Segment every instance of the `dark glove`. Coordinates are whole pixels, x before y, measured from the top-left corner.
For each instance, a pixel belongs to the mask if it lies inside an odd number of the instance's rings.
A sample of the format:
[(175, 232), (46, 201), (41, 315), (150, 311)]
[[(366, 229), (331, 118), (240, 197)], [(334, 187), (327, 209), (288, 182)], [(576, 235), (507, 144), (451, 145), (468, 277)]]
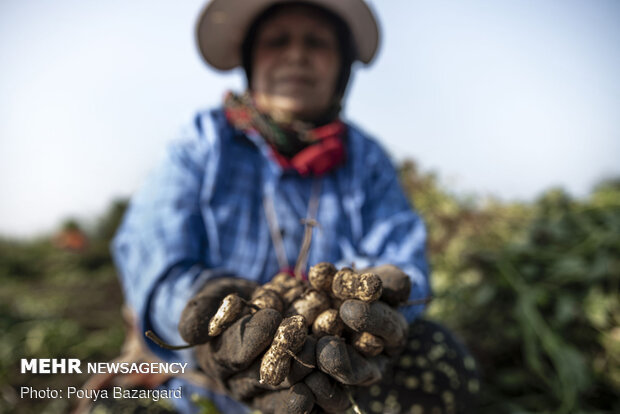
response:
[(319, 369), (343, 384), (350, 385), (369, 385), (381, 380), (381, 372), (378, 365), (369, 359), (364, 357), (350, 345), (345, 343), (343, 338), (332, 336), (325, 336), (318, 341), (317, 348), (317, 361)]
[(397, 307), (408, 300), (411, 289), (411, 280), (408, 275), (396, 266), (389, 264), (364, 269), (364, 272), (369, 272), (377, 274), (381, 278), (383, 290), (380, 300), (394, 307)]
[(196, 345), (205, 343), (211, 339), (208, 333), (208, 325), (210, 320), (215, 314), (224, 298), (231, 293), (235, 293), (245, 300), (249, 300), (252, 293), (258, 285), (254, 282), (244, 279), (233, 277), (220, 277), (208, 281), (205, 285), (187, 304), (182, 313), (178, 329), (181, 336), (189, 345)]
[[(298, 313), (312, 319), (325, 307), (329, 307), (329, 298), (324, 294), (301, 287), (290, 278), (276, 277), (273, 281), (262, 287), (243, 279), (227, 278), (211, 280), (188, 304), (183, 314), (179, 329), (186, 342), (201, 344), (195, 349), (200, 368), (229, 395), (265, 413), (308, 412), (314, 407), (327, 412), (341, 412), (351, 405), (342, 385), (367, 386), (380, 381), (388, 363), (386, 355), (376, 355), (384, 349), (391, 355), (397, 354), (404, 343), (406, 324), (401, 314), (382, 302), (369, 303), (354, 299), (334, 302), (340, 304), (340, 311), (331, 311), (343, 318), (349, 330), (344, 334), (348, 343), (341, 337), (325, 336), (318, 341), (308, 336), (300, 351), (294, 350), (297, 360), (292, 360), (288, 374), (270, 385), (260, 382), (261, 356), (271, 344), (282, 319), (282, 313), (275, 309), (283, 309), (287, 313)], [(238, 294), (236, 303), (240, 304), (252, 298), (254, 304), (266, 303), (265, 288), (273, 292), (278, 292), (277, 296), (290, 304), (283, 308), (279, 307), (257, 310), (243, 304), (243, 311), (235, 322), (223, 325), (221, 335), (209, 334), (207, 326), (219, 317), (223, 298), (232, 293)], [(311, 299), (318, 295), (328, 303)], [(371, 295), (375, 300), (381, 295), (379, 291)], [(350, 286), (345, 284), (339, 287), (345, 292)], [(359, 280), (370, 280), (378, 276), (364, 277)], [(305, 300), (309, 302), (306, 306), (297, 306)], [(371, 344), (370, 351), (361, 345)]]
[(408, 327), (407, 321), (404, 317), (397, 309), (393, 308), (381, 301), (370, 303), (364, 302), (357, 300), (347, 300), (341, 305), (339, 313), (340, 317), (345, 324), (354, 331), (358, 333), (368, 333), (375, 337), (379, 338), (383, 341), (386, 353), (392, 357), (401, 353), (405, 344)]
[(305, 384), (300, 382), (284, 390), (270, 392), (257, 397), (253, 401), (252, 406), (263, 414), (307, 414), (311, 412), (314, 406), (315, 400), (311, 391)]
[(227, 380), (235, 374), (248, 368), (256, 359), (260, 362), (258, 358), (269, 346), (282, 319), (281, 314), (274, 309), (262, 309), (251, 315), (244, 315), (220, 335), (205, 344), (199, 345), (195, 352), (199, 365), (206, 374), (217, 381), (228, 390), (230, 395), (234, 395), (234, 389), (226, 385)]
[[(260, 372), (261, 356), (272, 343), (277, 330), (283, 318), (280, 311), (270, 308), (257, 310), (255, 305), (259, 306), (268, 302), (263, 288), (259, 288), (255, 283), (236, 278), (222, 278), (209, 281), (199, 293), (189, 301), (183, 312), (179, 326), (179, 330), (186, 341), (199, 345), (194, 349), (200, 367), (214, 383), (217, 389), (244, 403), (259, 407), (266, 412), (309, 412), (314, 405), (313, 393), (300, 381), (314, 369), (307, 367), (316, 365), (315, 355), (316, 341), (312, 338), (306, 339), (296, 356), (300, 362), (293, 360), (285, 381), (275, 387), (260, 383)], [(221, 311), (221, 305), (231, 292), (236, 294), (245, 301), (253, 298), (252, 305), (245, 304), (244, 312), (229, 326), (225, 326), (222, 332), (216, 336), (210, 335), (208, 327)]]
[(385, 347), (385, 353), (391, 356), (396, 356), (402, 352), (405, 343), (409, 325), (403, 315), (399, 312), (398, 307), (408, 301), (411, 290), (411, 281), (408, 275), (396, 266), (389, 264), (379, 266), (368, 268), (362, 271), (378, 275), (382, 283), (382, 292), (379, 301), (370, 304), (358, 301), (350, 301), (340, 308), (340, 316), (346, 325), (358, 333), (352, 342), (355, 348), (366, 356), (375, 356), (383, 350), (381, 346)]
[[(258, 286), (255, 282), (233, 277), (223, 277), (210, 280), (187, 304), (183, 311), (179, 325), (179, 333), (189, 344), (198, 345), (195, 350), (198, 363), (208, 376), (222, 383), (233, 374), (247, 368), (269, 345), (282, 318), (280, 312), (273, 309), (262, 309), (251, 314), (246, 304)], [(231, 325), (223, 325), (214, 333), (213, 328), (213, 321), (221, 316), (221, 307), (230, 294), (235, 294), (237, 309)]]
[(303, 382), (300, 382), (286, 389), (263, 394), (255, 398), (252, 403), (252, 407), (258, 410), (263, 414), (306, 414), (311, 412), (342, 413), (346, 411), (351, 405), (348, 397), (342, 386), (325, 374), (315, 370), (304, 378)]
[(298, 360), (302, 362), (305, 366), (296, 360), (292, 360), (290, 370), (285, 380), (280, 384), (273, 386), (260, 382), (260, 372), (261, 360), (257, 359), (250, 367), (234, 375), (228, 379), (226, 383), (234, 398), (248, 404), (252, 404), (252, 400), (260, 395), (269, 393), (267, 391), (278, 391), (286, 389), (299, 382), (314, 370), (312, 367), (316, 365), (316, 340), (308, 336), (300, 352), (296, 355)]
[(333, 336), (322, 337), (317, 347), (317, 361), (320, 369), (343, 384), (362, 386), (367, 386), (380, 381), (390, 362), (402, 352), (406, 341), (408, 325), (404, 317), (395, 306), (407, 300), (411, 287), (410, 278), (396, 266), (387, 265), (363, 270), (363, 274), (376, 274), (381, 280), (382, 290), (380, 294), (380, 300), (372, 302), (353, 299), (346, 300), (339, 306), (339, 317), (349, 330), (354, 332), (349, 334), (347, 344), (344, 339)]
[(256, 361), (247, 369), (231, 377), (227, 382), (228, 388), (232, 390), (232, 396), (258, 410), (263, 414), (286, 413), (305, 413), (310, 412), (312, 407), (317, 406), (327, 413), (342, 413), (350, 406), (350, 402), (341, 385), (327, 375), (312, 367), (316, 367), (317, 341), (310, 335), (306, 340), (302, 349), (296, 356), (298, 360), (293, 360), (288, 376), (281, 384), (274, 386), (260, 383), (260, 361)]

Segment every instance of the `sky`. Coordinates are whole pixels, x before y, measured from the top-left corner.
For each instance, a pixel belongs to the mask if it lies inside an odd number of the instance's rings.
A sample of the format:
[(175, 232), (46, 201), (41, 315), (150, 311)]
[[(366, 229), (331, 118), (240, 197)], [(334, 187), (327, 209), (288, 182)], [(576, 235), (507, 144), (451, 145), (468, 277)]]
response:
[[(379, 140), (396, 162), (414, 158), (423, 170), (435, 170), (447, 187), (459, 193), (498, 197), (504, 200), (532, 200), (548, 188), (561, 186), (577, 197), (585, 196), (600, 179), (620, 175), (620, 4), (617, 0), (377, 0), (369, 2), (380, 22), (382, 39), (377, 59), (370, 67), (356, 66), (345, 105), (345, 116)], [(163, 156), (167, 146), (199, 110), (219, 105), (226, 90), (243, 91), (242, 72), (223, 73), (208, 69), (200, 59), (193, 38), (195, 19), (204, 1), (124, 0), (0, 0), (0, 236), (27, 237), (54, 230), (67, 217), (87, 219), (102, 213), (112, 199), (131, 196)]]

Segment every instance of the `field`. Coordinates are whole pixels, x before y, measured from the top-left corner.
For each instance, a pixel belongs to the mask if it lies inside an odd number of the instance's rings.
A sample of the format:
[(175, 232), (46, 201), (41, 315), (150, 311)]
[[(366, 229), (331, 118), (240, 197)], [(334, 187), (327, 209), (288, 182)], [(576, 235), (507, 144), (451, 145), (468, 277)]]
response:
[[(401, 183), (429, 226), (429, 251), (433, 272), (434, 299), (427, 314), (457, 332), (476, 357), (482, 377), (480, 414), (567, 413), (620, 413), (620, 181), (611, 180), (598, 185), (586, 199), (575, 199), (560, 189), (551, 189), (531, 203), (510, 203), (453, 194), (442, 185), (436, 174), (421, 172), (413, 162), (401, 164)], [(20, 358), (78, 358), (88, 361), (105, 361), (118, 356), (124, 335), (121, 313), (122, 295), (107, 247), (126, 205), (124, 201), (113, 202), (105, 215), (89, 226), (69, 220), (61, 225), (57, 234), (26, 241), (0, 239), (0, 328), (0, 412), (39, 413), (67, 412), (70, 408), (68, 400), (39, 400), (25, 406), (18, 393), (22, 385), (45, 389), (51, 382), (49, 376), (19, 374)], [(57, 375), (53, 377), (54, 386), (80, 386), (87, 378), (79, 375)]]

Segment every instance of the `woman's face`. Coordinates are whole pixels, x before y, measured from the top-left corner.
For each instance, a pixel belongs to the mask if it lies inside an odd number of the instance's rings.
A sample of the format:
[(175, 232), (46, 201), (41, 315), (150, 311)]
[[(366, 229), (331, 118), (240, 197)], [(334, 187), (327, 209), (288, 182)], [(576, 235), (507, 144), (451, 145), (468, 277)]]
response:
[(300, 6), (291, 6), (277, 12), (263, 23), (258, 30), (253, 53), (252, 72), (252, 91), (258, 109), (269, 114), (277, 120), (294, 119), (311, 120), (321, 115), (331, 105), (341, 64), (337, 38), (333, 27), (319, 18), (320, 14), (311, 8)]

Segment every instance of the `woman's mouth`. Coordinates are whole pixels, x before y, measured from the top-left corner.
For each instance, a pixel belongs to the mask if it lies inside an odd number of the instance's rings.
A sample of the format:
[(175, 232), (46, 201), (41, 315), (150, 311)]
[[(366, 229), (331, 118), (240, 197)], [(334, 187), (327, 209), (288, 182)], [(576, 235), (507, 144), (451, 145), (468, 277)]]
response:
[(303, 75), (286, 75), (277, 78), (276, 80), (279, 84), (284, 85), (299, 86), (299, 87), (303, 86), (307, 86), (309, 87), (314, 85), (314, 81), (312, 77)]

